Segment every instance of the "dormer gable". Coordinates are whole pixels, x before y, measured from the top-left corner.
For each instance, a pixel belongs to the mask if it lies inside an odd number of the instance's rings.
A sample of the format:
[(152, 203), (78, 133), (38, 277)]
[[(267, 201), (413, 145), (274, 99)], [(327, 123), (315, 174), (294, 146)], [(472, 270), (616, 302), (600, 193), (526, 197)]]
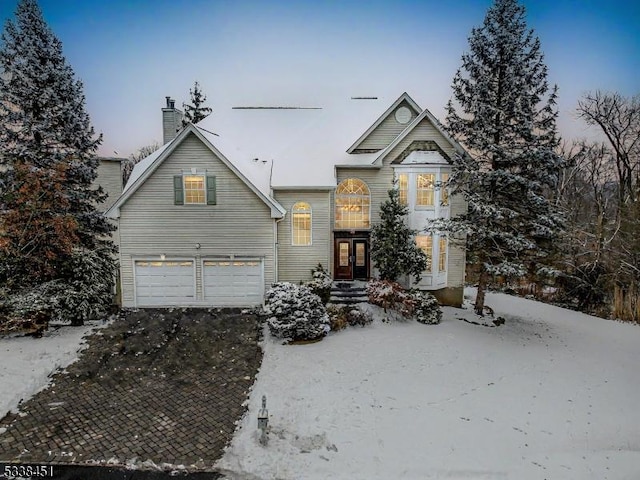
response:
[(405, 92), (383, 113), (377, 119), (347, 150), (347, 153), (352, 154), (372, 153), (377, 152), (385, 148), (409, 126), (422, 110), (414, 100)]

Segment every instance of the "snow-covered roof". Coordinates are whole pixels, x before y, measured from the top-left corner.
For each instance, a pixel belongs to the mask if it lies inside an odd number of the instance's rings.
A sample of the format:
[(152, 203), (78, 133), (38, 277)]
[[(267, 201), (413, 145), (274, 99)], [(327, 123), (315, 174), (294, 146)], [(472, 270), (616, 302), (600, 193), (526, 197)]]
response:
[[(240, 165), (251, 163), (273, 162), (271, 186), (275, 188), (330, 188), (336, 186), (335, 165), (371, 166), (377, 155), (372, 153), (358, 154), (348, 154), (347, 149), (385, 113), (391, 102), (383, 97), (372, 100), (358, 100), (348, 99), (323, 105), (313, 109), (280, 109), (240, 108), (218, 111), (198, 124), (199, 127), (215, 134), (210, 136), (211, 142), (235, 164)], [(411, 98), (404, 94), (400, 99)]]

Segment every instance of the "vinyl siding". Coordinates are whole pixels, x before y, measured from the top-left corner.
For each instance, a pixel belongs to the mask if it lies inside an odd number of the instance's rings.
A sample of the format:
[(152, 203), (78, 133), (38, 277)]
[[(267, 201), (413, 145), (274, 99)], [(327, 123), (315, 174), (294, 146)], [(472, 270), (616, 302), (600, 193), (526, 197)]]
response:
[[(287, 213), (284, 220), (278, 223), (278, 281), (285, 281), (295, 283), (311, 280), (311, 270), (320, 263), (328, 270), (330, 264), (329, 257), (331, 237), (330, 210), (330, 193), (326, 191), (284, 191), (278, 190), (275, 195), (276, 200), (286, 209)], [(301, 201), (309, 203), (312, 210), (312, 244), (308, 246), (292, 246), (292, 220), (291, 211), (294, 204)]]
[(386, 164), (390, 163), (400, 155), (412, 142), (417, 140), (422, 141), (426, 141), (428, 140), (435, 141), (444, 152), (452, 158), (453, 158), (455, 152), (454, 148), (430, 122), (427, 118), (424, 118), (407, 136), (386, 155), (384, 162)]
[(122, 192), (122, 181), (121, 164), (119, 161), (105, 160), (100, 160), (97, 172), (97, 177), (94, 184), (100, 185), (108, 196), (105, 202), (97, 206), (100, 211), (105, 211), (109, 209), (118, 198)]
[[(200, 259), (233, 255), (237, 257), (263, 257), (265, 282), (267, 286), (274, 282), (273, 221), (270, 217), (270, 208), (253, 192), (196, 137), (191, 133), (120, 209), (121, 270), (123, 306), (132, 306), (134, 302), (134, 286), (133, 263), (136, 258), (158, 258), (162, 253), (168, 258), (196, 259), (196, 301), (202, 301), (201, 266)], [(217, 186), (217, 205), (174, 205), (173, 177), (194, 167), (200, 172), (216, 176)]]
[[(385, 118), (362, 142), (355, 151), (356, 152), (360, 150), (380, 150), (386, 147), (407, 127), (410, 122), (414, 120), (417, 114), (409, 104), (404, 100), (400, 105)], [(412, 114), (409, 123), (405, 124), (399, 124), (395, 118), (395, 112), (403, 106), (408, 108)]]

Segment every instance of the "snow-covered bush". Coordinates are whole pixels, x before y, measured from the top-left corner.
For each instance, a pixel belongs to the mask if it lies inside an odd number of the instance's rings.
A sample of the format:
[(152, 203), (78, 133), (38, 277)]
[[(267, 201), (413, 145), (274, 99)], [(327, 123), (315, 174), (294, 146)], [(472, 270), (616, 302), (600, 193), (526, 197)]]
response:
[(372, 322), (373, 318), (370, 312), (362, 310), (358, 305), (352, 306), (341, 306), (343, 307), (332, 306), (327, 309), (330, 321), (331, 330), (334, 331), (340, 330), (348, 326), (356, 326), (354, 325), (364, 326)]
[(436, 298), (430, 293), (417, 290), (412, 290), (410, 294), (414, 302), (414, 315), (417, 321), (424, 324), (440, 324), (442, 317), (442, 312), (439, 304)]
[(372, 280), (367, 285), (366, 289), (369, 301), (372, 304), (383, 308), (386, 312), (390, 309), (395, 311), (405, 317), (410, 317), (413, 312), (413, 301), (411, 296), (399, 283), (386, 280)]
[(432, 294), (418, 290), (412, 290), (408, 291), (402, 288), (400, 284), (383, 280), (372, 280), (367, 286), (367, 293), (369, 297), (369, 303), (381, 307), (387, 312), (390, 310), (406, 318), (410, 318), (415, 317), (418, 322), (426, 324), (436, 324), (440, 323), (442, 317), (442, 313), (437, 300)]
[(114, 278), (113, 261), (108, 250), (84, 250), (76, 249), (67, 265), (69, 271), (64, 281), (52, 282), (49, 292), (55, 297), (57, 306), (53, 318), (58, 321), (69, 322), (73, 325), (82, 325), (86, 320), (104, 315), (110, 308), (113, 300), (112, 289)]
[(298, 286), (291, 283), (284, 282), (275, 284), (266, 292), (264, 314), (267, 318), (267, 323), (270, 331), (275, 337), (293, 340), (309, 340), (319, 338), (327, 334), (330, 329), (327, 311), (320, 298), (305, 286)]
[(333, 281), (329, 273), (325, 269), (320, 263), (312, 270), (312, 280), (304, 284), (311, 289), (313, 293), (319, 296), (325, 306), (329, 301), (331, 293), (331, 289)]

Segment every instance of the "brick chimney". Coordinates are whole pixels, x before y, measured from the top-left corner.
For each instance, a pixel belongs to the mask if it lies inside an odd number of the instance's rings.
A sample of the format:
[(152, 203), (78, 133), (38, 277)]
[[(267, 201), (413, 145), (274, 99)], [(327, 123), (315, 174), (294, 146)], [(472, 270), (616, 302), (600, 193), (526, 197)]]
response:
[(182, 123), (183, 112), (175, 108), (175, 100), (167, 96), (166, 99), (166, 107), (162, 109), (163, 133), (163, 145), (174, 139), (182, 128)]

